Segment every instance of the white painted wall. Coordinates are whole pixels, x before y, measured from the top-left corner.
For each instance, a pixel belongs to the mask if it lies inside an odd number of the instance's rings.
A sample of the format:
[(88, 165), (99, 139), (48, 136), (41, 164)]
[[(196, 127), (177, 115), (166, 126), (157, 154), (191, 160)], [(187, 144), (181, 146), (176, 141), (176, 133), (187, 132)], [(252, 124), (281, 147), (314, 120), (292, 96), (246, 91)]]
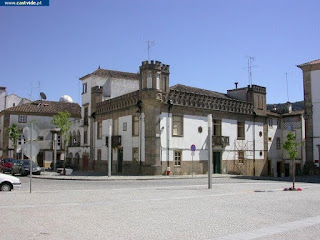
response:
[[(203, 117), (190, 115), (184, 115), (183, 130), (183, 137), (172, 137), (172, 113), (169, 114), (169, 119), (167, 113), (162, 113), (160, 122), (161, 134), (161, 145), (162, 149), (161, 156), (162, 161), (167, 161), (167, 128), (169, 127), (170, 148), (169, 149), (169, 161), (173, 161), (173, 151), (176, 149), (182, 150), (182, 158), (187, 161), (192, 160), (190, 146), (195, 143), (197, 149), (193, 159), (195, 161), (204, 160), (208, 159), (207, 145), (208, 127), (207, 117)], [(222, 136), (229, 136), (230, 145), (222, 149), (222, 160), (237, 160), (237, 153), (234, 151), (241, 150), (245, 150), (245, 158), (253, 159), (253, 122), (245, 122), (245, 140), (237, 140), (237, 120), (231, 119), (222, 119)], [(263, 135), (259, 137), (259, 131), (263, 131), (263, 123), (255, 123), (255, 137), (256, 143), (255, 148), (256, 150), (255, 159), (264, 159), (264, 154)], [(203, 129), (202, 133), (197, 132), (200, 125)], [(260, 157), (260, 151), (262, 151), (262, 155)]]
[[(316, 71), (311, 71), (311, 76), (310, 74), (311, 81), (311, 85), (312, 103), (313, 109), (312, 107), (313, 113), (312, 111), (313, 117), (313, 137), (314, 135), (313, 144), (313, 150), (314, 160), (320, 160), (319, 158), (320, 156), (319, 149), (318, 145), (320, 145), (320, 120), (319, 122), (320, 116), (320, 96), (319, 92), (320, 86), (320, 70), (314, 70)], [(318, 163), (318, 166), (320, 166), (320, 163)]]

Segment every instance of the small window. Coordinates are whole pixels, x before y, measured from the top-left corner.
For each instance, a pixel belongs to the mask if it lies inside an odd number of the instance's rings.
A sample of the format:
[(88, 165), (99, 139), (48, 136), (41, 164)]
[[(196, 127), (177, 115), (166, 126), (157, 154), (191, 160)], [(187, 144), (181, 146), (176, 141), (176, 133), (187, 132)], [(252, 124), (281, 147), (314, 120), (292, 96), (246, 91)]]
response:
[(98, 139), (102, 139), (102, 122), (98, 122), (97, 125), (97, 137)]
[(101, 160), (101, 149), (97, 149), (97, 160)]
[(238, 122), (237, 124), (237, 128), (238, 134), (237, 132), (238, 139), (242, 139), (241, 140), (245, 139), (245, 123), (243, 122)]
[(281, 144), (280, 139), (281, 138), (277, 137), (276, 142), (276, 148), (279, 149), (281, 148)]
[(87, 132), (85, 129), (84, 134), (84, 142), (83, 140), (84, 144), (87, 144), (88, 143), (88, 139)]
[(238, 159), (239, 163), (243, 164), (244, 162), (244, 151), (238, 151)]
[(262, 137), (262, 131), (259, 132), (259, 137)]
[(259, 154), (261, 157), (263, 154), (263, 152), (261, 150)]
[(26, 123), (27, 121), (27, 116), (25, 115), (19, 115), (19, 117), (18, 122), (21, 123)]
[(198, 132), (201, 133), (202, 133), (203, 130), (201, 126), (198, 127)]
[(123, 131), (127, 131), (127, 122), (124, 122), (123, 125)]
[(147, 87), (148, 89), (152, 88), (152, 73), (150, 72), (148, 72), (147, 81)]
[(221, 120), (213, 120), (213, 136), (222, 136), (221, 127)]
[(156, 89), (160, 89), (160, 73), (157, 73), (156, 84)]
[(258, 96), (258, 109), (264, 110), (263, 109), (263, 96)]
[(281, 120), (279, 119), (277, 119), (277, 128), (281, 129)]
[(83, 93), (87, 93), (87, 83), (84, 83), (83, 85), (83, 89), (82, 93), (85, 94)]
[(15, 105), (17, 104), (13, 103), (13, 107), (17, 106)]
[(43, 141), (44, 140), (44, 136), (38, 136), (38, 141)]
[(270, 118), (269, 117), (268, 122), (269, 127), (273, 127), (273, 120), (274, 119)]
[(172, 135), (175, 136), (183, 136), (183, 117), (181, 116), (173, 116), (173, 120)]
[[(24, 135), (20, 135), (18, 139), (18, 145), (22, 145), (22, 141), (23, 139), (23, 144), (25, 144), (25, 140), (23, 136)], [(1, 132), (0, 131), (0, 133), (1, 133)]]
[(133, 128), (133, 136), (138, 136), (139, 134), (139, 117), (137, 116), (133, 116), (133, 126), (132, 124)]
[(84, 107), (84, 125), (88, 125), (88, 107)]
[(182, 155), (181, 151), (174, 151), (174, 154), (175, 166), (181, 166), (181, 155)]

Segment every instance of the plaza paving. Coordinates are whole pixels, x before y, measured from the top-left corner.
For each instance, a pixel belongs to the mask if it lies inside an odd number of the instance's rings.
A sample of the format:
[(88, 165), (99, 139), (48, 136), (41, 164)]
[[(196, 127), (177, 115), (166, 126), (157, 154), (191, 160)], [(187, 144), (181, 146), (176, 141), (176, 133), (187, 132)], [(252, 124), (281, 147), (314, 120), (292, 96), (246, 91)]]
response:
[(258, 180), (246, 179), (235, 176), (213, 177), (213, 189), (207, 189), (207, 180), (204, 175), (193, 178), (182, 178), (142, 179), (136, 177), (131, 179), (115, 178), (111, 181), (99, 181), (67, 180), (61, 181), (50, 179), (32, 179), (32, 193), (29, 193), (29, 178), (21, 177), (23, 185), (21, 190), (7, 193), (0, 193), (0, 226), (7, 231), (1, 231), (0, 239), (320, 239), (320, 187), (319, 183), (298, 182), (296, 187), (301, 187), (304, 191), (286, 192), (281, 189), (292, 186), (290, 182), (282, 181)]

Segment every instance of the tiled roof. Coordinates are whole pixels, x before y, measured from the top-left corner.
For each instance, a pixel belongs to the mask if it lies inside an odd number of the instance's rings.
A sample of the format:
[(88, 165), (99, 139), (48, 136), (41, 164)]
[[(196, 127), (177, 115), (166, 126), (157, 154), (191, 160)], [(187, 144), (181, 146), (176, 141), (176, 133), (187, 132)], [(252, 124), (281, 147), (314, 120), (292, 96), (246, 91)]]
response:
[(298, 65), (298, 67), (302, 67), (307, 65), (311, 65), (320, 64), (320, 59), (316, 59), (318, 60), (315, 60), (308, 62)]
[(177, 90), (185, 92), (190, 92), (198, 94), (205, 95), (213, 97), (228, 99), (231, 99), (225, 95), (227, 94), (225, 94), (221, 93), (212, 91), (199, 88), (192, 87), (180, 84), (178, 84), (171, 87), (169, 88), (172, 90)]
[(79, 118), (81, 117), (81, 107), (76, 103), (63, 102), (49, 101), (42, 101), (38, 100), (36, 101), (9, 108), (2, 112), (15, 113), (36, 114), (50, 116), (54, 115), (61, 111), (66, 111), (70, 112), (72, 117)]
[(139, 80), (140, 78), (140, 74), (134, 73), (125, 72), (117, 71), (112, 70), (102, 69), (99, 67), (98, 69), (91, 73), (84, 76), (79, 79), (82, 80), (83, 80), (91, 76), (109, 77), (117, 78), (128, 79)]

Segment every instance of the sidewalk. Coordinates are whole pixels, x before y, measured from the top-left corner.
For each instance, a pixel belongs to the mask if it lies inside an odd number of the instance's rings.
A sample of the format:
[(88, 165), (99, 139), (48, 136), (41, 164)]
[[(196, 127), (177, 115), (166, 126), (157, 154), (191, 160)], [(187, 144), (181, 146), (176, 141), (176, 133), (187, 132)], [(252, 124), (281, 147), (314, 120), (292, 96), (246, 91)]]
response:
[[(160, 180), (177, 179), (181, 179), (204, 178), (208, 178), (208, 175), (205, 174), (195, 175), (192, 178), (192, 175), (173, 175), (167, 176), (163, 175), (149, 176), (130, 176), (116, 175), (109, 177), (105, 174), (90, 172), (75, 171), (70, 175), (61, 175), (58, 173), (51, 171), (45, 171), (40, 173), (42, 174), (40, 175), (32, 175), (33, 178), (47, 179), (56, 180), (75, 180), (94, 181), (98, 181), (133, 180)], [(237, 175), (221, 174), (213, 174), (213, 178), (230, 178), (235, 176)]]

